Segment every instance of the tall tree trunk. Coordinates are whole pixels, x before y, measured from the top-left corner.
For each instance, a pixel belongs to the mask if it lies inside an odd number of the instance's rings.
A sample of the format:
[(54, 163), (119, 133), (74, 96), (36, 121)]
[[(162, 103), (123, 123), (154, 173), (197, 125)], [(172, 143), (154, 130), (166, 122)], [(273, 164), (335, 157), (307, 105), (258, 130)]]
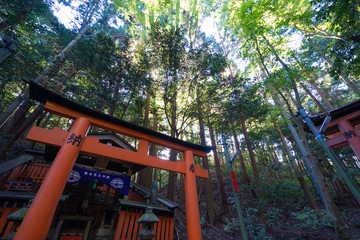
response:
[[(303, 160), (308, 164), (310, 174), (313, 173), (312, 176), (317, 183), (319, 191), (323, 199), (329, 218), (333, 225), (340, 238), (347, 239), (346, 232), (345, 234), (344, 228), (347, 227), (341, 216), (337, 207), (336, 207), (329, 191), (326, 184), (325, 179), (317, 163), (315, 158), (312, 154), (309, 147), (301, 121), (297, 118), (297, 122), (299, 133), (299, 135), (296, 131), (294, 127), (290, 122), (291, 120), (288, 114), (286, 113), (277, 97), (275, 89), (271, 88), (273, 98), (275, 103), (279, 108), (283, 116), (287, 121), (287, 125), (293, 136), (303, 156)], [(289, 68), (281, 59), (277, 54), (274, 48), (264, 36), (263, 37), (275, 55), (276, 59), (281, 63), (291, 76), (291, 71)], [(297, 101), (301, 107), (300, 97), (293, 79), (291, 79)], [(267, 76), (269, 75), (262, 56), (258, 48), (258, 51), (262, 67), (266, 72)]]
[(296, 62), (302, 71), (306, 76), (308, 78), (309, 82), (311, 85), (316, 91), (320, 96), (322, 100), (330, 110), (333, 109), (334, 109), (334, 107), (330, 101), (328, 99), (325, 93), (320, 89), (316, 83), (315, 78), (310, 75), (310, 73), (304, 68), (296, 56), (293, 54), (293, 56)]
[[(269, 175), (269, 178), (273, 178), (272, 169), (273, 168), (269, 167), (270, 163), (268, 159), (268, 155), (266, 153), (267, 151), (265, 149), (264, 144), (259, 145), (261, 146), (260, 150), (261, 154), (257, 154), (260, 155), (261, 155), (260, 162), (263, 166), (263, 170), (264, 168), (268, 171)], [(263, 175), (265, 175), (264, 173)]]
[(312, 195), (310, 190), (303, 176), (300, 175), (300, 172), (297, 167), (294, 163), (294, 159), (284, 137), (283, 133), (278, 124), (275, 120), (274, 122), (274, 125), (280, 137), (282, 144), (289, 159), (289, 161), (291, 165), (295, 172), (296, 177), (301, 186), (308, 201), (312, 209), (316, 210), (316, 211), (318, 215), (319, 210), (320, 210), (313, 196)]
[[(80, 39), (90, 27), (90, 25), (86, 25), (69, 44), (60, 52), (54, 60), (50, 62), (48, 66), (35, 78), (34, 82), (41, 84), (43, 84), (43, 83), (45, 79), (48, 75), (58, 71), (61, 64), (58, 64), (64, 62), (65, 58), (67, 54), (71, 49)], [(28, 97), (29, 93), (27, 88), (22, 95), (14, 101), (0, 116), (0, 125), (1, 127), (4, 123), (9, 117), (19, 106), (22, 102), (24, 103), (20, 106), (20, 108), (24, 108), (28, 107), (24, 104), (27, 102), (22, 100)], [(24, 111), (24, 109), (19, 109), (20, 111)]]
[(24, 135), (26, 132), (40, 116), (43, 112), (45, 107), (39, 104), (38, 104), (30, 115), (23, 123), (20, 128), (16, 130), (14, 134), (12, 136), (9, 142), (10, 142), (11, 145), (23, 135)]
[(250, 184), (250, 179), (247, 173), (246, 168), (243, 157), (240, 146), (234, 126), (232, 126), (232, 131), (235, 144), (236, 149), (238, 152), (240, 164), (242, 178), (245, 185), (246, 183), (246, 185)]
[(109, 115), (113, 116), (115, 111), (118, 106), (118, 104), (117, 100), (119, 95), (119, 91), (121, 84), (120, 82), (117, 82), (115, 86), (114, 93), (113, 105), (112, 106), (109, 112)]
[[(139, 172), (139, 184), (149, 189), (150, 189), (152, 182), (152, 178), (153, 168), (149, 167), (147, 167)], [(150, 105), (151, 95), (151, 91), (150, 86), (147, 92), (147, 94), (145, 110), (144, 121), (144, 127), (148, 128), (149, 124)], [(154, 131), (158, 130), (157, 129), (157, 123), (155, 120)], [(151, 147), (155, 147), (152, 143), (150, 146)]]
[[(211, 177), (208, 178), (210, 179), (203, 179), (205, 187), (206, 200), (207, 206), (207, 213), (209, 220), (212, 225), (216, 226), (218, 225), (218, 221), (217, 214), (216, 214), (214, 201), (212, 188)], [(205, 133), (204, 123), (201, 102), (198, 88), (197, 90), (197, 102), (198, 118), (199, 122), (200, 134), (201, 145), (206, 146)], [(203, 168), (209, 170), (209, 165), (207, 156), (202, 158)]]
[(273, 98), (276, 104), (281, 110), (283, 117), (288, 120), (287, 124), (290, 130), (294, 137), (296, 142), (302, 153), (304, 162), (307, 162), (313, 172), (313, 177), (316, 181), (318, 186), (319, 191), (320, 191), (323, 198), (324, 203), (328, 213), (329, 218), (338, 234), (343, 239), (347, 238), (345, 231), (344, 233), (344, 228), (347, 227), (341, 216), (339, 211), (334, 202), (328, 189), (322, 172), (317, 163), (315, 158), (311, 152), (306, 138), (305, 133), (302, 127), (302, 122), (298, 121), (297, 122), (298, 127), (299, 131), (299, 135), (295, 129), (290, 123), (290, 118), (287, 114), (282, 108), (281, 104), (277, 98), (277, 97), (273, 95)]
[[(177, 137), (176, 130), (177, 130), (176, 123), (176, 113), (177, 105), (176, 98), (177, 94), (175, 92), (174, 95), (172, 99), (171, 100), (171, 137)], [(173, 172), (169, 172), (168, 187), (168, 199), (174, 201), (175, 187), (175, 182), (176, 174)], [(170, 161), (176, 161), (177, 157), (177, 153), (175, 150), (171, 149), (170, 154)]]
[(305, 85), (305, 84), (300, 81), (299, 82), (300, 85), (311, 98), (314, 102), (320, 109), (321, 111), (325, 112), (326, 110), (326, 109), (319, 101), (311, 92)]
[(325, 55), (310, 38), (307, 38), (307, 39), (312, 46), (313, 46), (316, 51), (330, 67), (334, 69), (334, 72), (338, 75), (340, 79), (344, 81), (346, 85), (352, 89), (359, 97), (360, 95), (360, 90), (358, 86), (349, 78), (336, 70), (334, 68), (333, 64), (330, 59), (328, 59)]
[(247, 131), (245, 119), (242, 112), (240, 111), (239, 110), (239, 115), (242, 127), (243, 132), (245, 139), (246, 144), (248, 149), (250, 160), (254, 175), (257, 186), (260, 186), (260, 179), (259, 172), (254, 155), (254, 154), (250, 141)]
[(276, 154), (275, 150), (269, 145), (268, 144), (269, 153), (271, 157), (272, 161), (272, 169), (273, 169), (275, 173), (275, 177), (277, 182), (281, 179), (281, 175), (279, 171), (278, 171), (280, 167), (280, 163)]
[(220, 163), (217, 150), (216, 149), (216, 143), (213, 129), (209, 117), (208, 119), (208, 124), (210, 135), (211, 144), (213, 148), (214, 160), (215, 165), (215, 169), (218, 181), (220, 194), (220, 203), (221, 213), (224, 213), (227, 209), (228, 205), (227, 204), (227, 198), (225, 193), (223, 177), (221, 171)]

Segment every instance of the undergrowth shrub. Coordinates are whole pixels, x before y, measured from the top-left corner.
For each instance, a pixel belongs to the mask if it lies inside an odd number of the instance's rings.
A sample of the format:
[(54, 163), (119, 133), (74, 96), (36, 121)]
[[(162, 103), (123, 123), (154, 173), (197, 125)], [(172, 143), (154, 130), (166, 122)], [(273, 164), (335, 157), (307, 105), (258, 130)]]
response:
[(300, 185), (295, 181), (287, 179), (282, 179), (279, 183), (273, 182), (266, 183), (261, 186), (261, 189), (263, 193), (264, 198), (266, 202), (275, 204), (283, 206), (291, 207), (293, 209), (299, 209), (305, 205), (306, 205), (304, 195)]
[(255, 208), (247, 208), (246, 210), (246, 214), (247, 218), (245, 219), (247, 232), (250, 239), (263, 240), (272, 240), (273, 238), (267, 233), (265, 224), (259, 218), (259, 209)]
[(271, 207), (272, 208), (268, 208), (266, 214), (267, 220), (267, 224), (272, 226), (276, 226), (283, 225), (284, 219), (283, 210), (279, 208)]
[(316, 229), (320, 226), (325, 226), (332, 227), (332, 225), (326, 213), (326, 210), (322, 209), (320, 212), (320, 217), (317, 216), (314, 209), (308, 208), (310, 207), (306, 207), (301, 211), (295, 212), (291, 212), (291, 215), (295, 217), (296, 219), (301, 220), (301, 224), (305, 227), (313, 227), (311, 228)]

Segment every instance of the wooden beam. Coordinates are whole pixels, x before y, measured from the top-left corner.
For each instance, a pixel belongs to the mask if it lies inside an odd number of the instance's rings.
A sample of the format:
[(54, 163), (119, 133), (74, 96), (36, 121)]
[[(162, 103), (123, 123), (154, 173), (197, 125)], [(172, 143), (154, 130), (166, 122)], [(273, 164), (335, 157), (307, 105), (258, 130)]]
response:
[[(358, 118), (360, 115), (360, 110), (353, 112), (344, 116), (333, 120), (329, 123), (328, 128), (330, 128), (338, 125), (340, 121), (347, 120), (352, 121), (354, 119)], [(321, 126), (322, 123), (317, 126), (317, 127), (321, 127)]]
[[(348, 142), (342, 132), (339, 132), (333, 135), (328, 136), (329, 138), (330, 139), (326, 141), (329, 146), (331, 147), (338, 148), (348, 145)], [(357, 135), (360, 136), (360, 126), (356, 126), (355, 129)]]
[[(100, 143), (98, 138), (90, 137), (85, 137), (81, 148), (81, 152), (98, 156), (106, 157), (118, 162), (124, 161), (127, 162), (152, 167), (185, 174), (187, 170), (183, 161), (178, 161), (174, 162), (147, 155), (147, 149), (148, 141), (140, 139), (139, 150), (140, 151), (136, 152), (116, 147)], [(26, 139), (60, 147), (66, 139), (68, 135), (67, 131), (55, 127), (54, 129), (50, 130), (34, 126), (27, 135)], [(198, 165), (194, 165), (196, 177), (209, 178), (209, 174), (207, 170), (203, 169)]]
[(198, 150), (194, 149), (172, 142), (161, 139), (138, 131), (131, 129), (112, 123), (94, 117), (86, 114), (81, 113), (52, 102), (51, 101), (47, 101), (45, 106), (45, 110), (54, 114), (68, 118), (75, 119), (79, 117), (83, 117), (88, 119), (91, 121), (92, 125), (97, 127), (111, 131), (128, 136), (138, 139), (143, 139), (155, 144), (177, 150), (183, 152), (188, 151), (192, 151), (194, 155), (201, 157), (206, 157), (208, 153)]

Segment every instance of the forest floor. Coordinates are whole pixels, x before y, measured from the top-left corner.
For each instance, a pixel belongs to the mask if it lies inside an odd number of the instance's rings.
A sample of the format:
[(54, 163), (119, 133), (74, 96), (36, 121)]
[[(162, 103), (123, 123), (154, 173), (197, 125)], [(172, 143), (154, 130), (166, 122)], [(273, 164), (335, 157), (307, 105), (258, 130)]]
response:
[[(312, 209), (306, 206), (305, 202), (298, 203), (297, 199), (303, 199), (303, 195), (294, 197), (288, 196), (287, 202), (281, 201), (266, 201), (265, 208), (260, 212), (258, 200), (252, 196), (250, 191), (240, 187), (240, 202), (245, 220), (248, 238), (251, 239), (272, 239), (276, 240), (280, 239), (293, 240), (307, 239), (316, 240), (335, 240), (340, 239), (334, 230), (326, 216), (326, 211), (322, 209), (323, 217), (318, 218)], [(201, 220), (202, 226), (202, 236), (203, 240), (230, 240), (241, 239), (241, 234), (240, 227), (237, 223), (237, 216), (235, 204), (230, 204), (227, 211), (218, 217), (219, 222), (219, 226), (213, 226), (207, 222), (206, 217)], [(349, 239), (353, 240), (360, 239), (360, 209), (353, 206), (350, 201), (343, 199), (335, 199), (336, 204), (343, 216), (345, 221), (349, 226), (345, 231)], [(182, 240), (187, 239), (186, 212), (185, 204), (180, 204), (180, 208), (176, 210), (174, 240)], [(220, 195), (217, 182), (213, 182), (213, 193), (216, 209), (219, 214), (220, 211)], [(203, 193), (201, 199), (199, 200), (200, 216), (206, 216), (206, 200)], [(230, 182), (224, 178), (225, 182), (225, 191), (228, 198), (228, 203), (232, 202), (232, 192)], [(319, 200), (318, 205), (322, 206)]]

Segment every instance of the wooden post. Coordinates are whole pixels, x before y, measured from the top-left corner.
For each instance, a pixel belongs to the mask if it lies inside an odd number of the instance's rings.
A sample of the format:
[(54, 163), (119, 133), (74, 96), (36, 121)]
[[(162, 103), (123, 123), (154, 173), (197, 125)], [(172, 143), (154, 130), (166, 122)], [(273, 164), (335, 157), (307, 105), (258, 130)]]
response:
[(124, 221), (124, 216), (122, 216), (121, 211), (121, 207), (119, 210), (119, 214), (116, 230), (114, 236), (114, 240), (120, 240), (122, 228), (124, 226), (122, 226), (124, 222), (123, 219)]
[(90, 124), (90, 120), (82, 117), (76, 119), (68, 135), (58, 153), (32, 204), (19, 229), (14, 239), (19, 240), (28, 239), (41, 240), (46, 238), (50, 226), (58, 203), (65, 186), (80, 150)]
[(60, 219), (57, 224), (54, 235), (53, 234), (52, 240), (55, 240), (59, 239), (59, 236), (61, 229), (62, 226), (64, 221), (63, 219)]
[(185, 187), (185, 199), (186, 209), (187, 231), (189, 240), (197, 240), (202, 239), (201, 234), (200, 218), (197, 194), (195, 174), (195, 171), (192, 151), (184, 151), (184, 159), (186, 167), (186, 172), (184, 177)]
[(85, 230), (84, 235), (82, 240), (87, 240), (88, 239), (89, 231), (90, 233), (91, 222), (93, 221), (89, 220), (88, 220)]

